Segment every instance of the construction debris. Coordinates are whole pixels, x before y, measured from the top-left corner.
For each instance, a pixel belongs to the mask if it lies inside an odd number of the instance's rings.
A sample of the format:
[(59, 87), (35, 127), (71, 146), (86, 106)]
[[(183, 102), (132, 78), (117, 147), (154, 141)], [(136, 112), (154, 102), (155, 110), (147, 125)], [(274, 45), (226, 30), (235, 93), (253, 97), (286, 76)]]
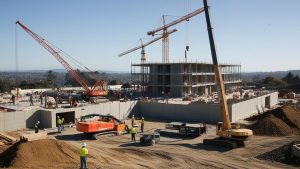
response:
[(0, 139), (5, 140), (7, 142), (13, 142), (17, 141), (17, 139), (6, 134), (2, 132), (0, 132)]
[(39, 132), (40, 133), (36, 133), (33, 131), (25, 131), (25, 132), (21, 134), (20, 139), (20, 140), (25, 141), (33, 141), (37, 140), (46, 139), (47, 137), (47, 132), (43, 131)]
[(283, 146), (273, 150), (269, 152), (267, 152), (261, 155), (257, 156), (258, 159), (273, 161), (275, 161), (286, 164), (295, 166), (296, 167), (300, 167), (300, 158), (294, 155), (292, 149), (293, 145), (298, 144), (300, 143), (300, 141), (296, 141), (289, 143)]

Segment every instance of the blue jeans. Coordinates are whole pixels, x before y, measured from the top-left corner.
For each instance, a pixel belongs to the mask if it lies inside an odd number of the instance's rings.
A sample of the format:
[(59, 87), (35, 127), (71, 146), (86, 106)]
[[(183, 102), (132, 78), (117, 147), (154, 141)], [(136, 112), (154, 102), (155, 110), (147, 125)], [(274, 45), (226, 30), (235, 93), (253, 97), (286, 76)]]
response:
[(60, 133), (62, 130), (62, 125), (59, 124), (58, 127), (58, 132)]
[(86, 169), (87, 167), (87, 157), (82, 157), (81, 155), (80, 160), (80, 169)]

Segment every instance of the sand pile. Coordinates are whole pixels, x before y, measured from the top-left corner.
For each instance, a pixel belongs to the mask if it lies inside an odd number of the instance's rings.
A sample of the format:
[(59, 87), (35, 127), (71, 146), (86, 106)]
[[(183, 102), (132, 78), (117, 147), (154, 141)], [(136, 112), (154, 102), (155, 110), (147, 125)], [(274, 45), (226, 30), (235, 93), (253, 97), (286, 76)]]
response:
[(275, 161), (290, 165), (292, 165), (296, 167), (300, 167), (300, 159), (292, 155), (292, 153), (291, 146), (295, 144), (299, 144), (300, 142), (300, 141), (296, 141), (289, 143), (283, 146), (273, 150), (269, 152), (267, 152), (256, 157), (257, 158), (263, 160)]
[(269, 111), (259, 115), (253, 116), (245, 120), (254, 121), (256, 121), (253, 125), (249, 127), (249, 128), (253, 130), (254, 134), (259, 135), (280, 136), (284, 136), (293, 134), (299, 132), (300, 128), (300, 113), (291, 105), (286, 105), (286, 106)]
[(2, 162), (2, 166), (0, 165), (0, 167), (24, 168), (46, 168), (50, 166), (53, 168), (75, 168), (79, 166), (78, 150), (65, 143), (61, 141), (53, 140), (47, 139), (49, 140), (39, 140), (31, 142), (23, 143), (18, 143), (14, 145), (1, 154), (0, 159), (0, 163)]

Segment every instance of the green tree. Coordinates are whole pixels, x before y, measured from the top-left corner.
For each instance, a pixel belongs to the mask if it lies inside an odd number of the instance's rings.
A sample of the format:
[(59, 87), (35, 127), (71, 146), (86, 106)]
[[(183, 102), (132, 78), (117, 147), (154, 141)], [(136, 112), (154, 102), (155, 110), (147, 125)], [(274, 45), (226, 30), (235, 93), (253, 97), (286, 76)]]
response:
[(53, 88), (57, 87), (56, 81), (55, 83), (57, 77), (56, 73), (51, 70), (50, 70), (48, 71), (46, 76), (47, 76), (46, 80), (47, 82), (47, 86)]
[(263, 82), (267, 88), (277, 88), (275, 89), (283, 88), (287, 87), (287, 83), (285, 81), (278, 79), (274, 78), (274, 77), (269, 76), (265, 78)]
[(108, 85), (120, 85), (120, 81), (116, 80), (112, 80), (108, 82)]
[(14, 89), (14, 85), (10, 82), (9, 81), (0, 79), (0, 91), (4, 93), (4, 92), (8, 92), (13, 89)]

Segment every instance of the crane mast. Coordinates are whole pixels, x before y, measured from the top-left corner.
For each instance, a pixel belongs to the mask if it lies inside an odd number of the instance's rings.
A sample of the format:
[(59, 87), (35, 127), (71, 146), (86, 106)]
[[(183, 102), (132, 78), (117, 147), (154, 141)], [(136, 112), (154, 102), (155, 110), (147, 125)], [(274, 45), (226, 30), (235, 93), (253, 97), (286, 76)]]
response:
[(209, 8), (207, 2), (207, 0), (203, 0), (205, 12), (205, 16), (206, 20), (209, 39), (212, 58), (214, 67), (216, 83), (220, 91), (219, 100), (220, 101), (221, 115), (222, 122), (217, 124), (217, 129), (216, 134), (221, 137), (214, 139), (204, 139), (203, 142), (205, 144), (224, 146), (231, 148), (235, 148), (243, 146), (245, 146), (245, 142), (244, 142), (249, 136), (253, 135), (253, 131), (249, 129), (245, 129), (241, 128), (239, 124), (231, 124), (226, 97), (225, 90), (224, 82), (222, 77), (221, 68), (218, 62), (217, 54), (215, 46), (214, 38), (213, 33), (213, 29), (211, 25), (211, 21), (209, 12)]
[(225, 92), (225, 88), (221, 72), (221, 68), (218, 62), (217, 54), (215, 46), (213, 33), (213, 29), (211, 25), (211, 21), (209, 13), (209, 8), (207, 2), (207, 0), (203, 0), (204, 4), (205, 14), (207, 26), (208, 33), (210, 45), (211, 53), (214, 67), (215, 75), (216, 82), (219, 88), (220, 92), (220, 102), (222, 114), (223, 118), (222, 116), (223, 129), (231, 129), (231, 123), (229, 117), (227, 102), (227, 100)]
[[(166, 27), (165, 29), (163, 29), (162, 47), (162, 63), (168, 63), (169, 61), (169, 35)], [(165, 17), (163, 14), (163, 25), (167, 24), (165, 22)]]
[(86, 91), (88, 95), (93, 95), (93, 93), (97, 86), (102, 85), (103, 87), (104, 82), (103, 80), (97, 81), (95, 85), (91, 88), (87, 85), (87, 84), (78, 74), (66, 60), (60, 55), (61, 51), (62, 50), (58, 49), (43, 38), (37, 34), (32, 31), (24, 25), (18, 21), (15, 23), (18, 25), (26, 32), (36, 41), (49, 52), (59, 61), (68, 72), (84, 89)]

